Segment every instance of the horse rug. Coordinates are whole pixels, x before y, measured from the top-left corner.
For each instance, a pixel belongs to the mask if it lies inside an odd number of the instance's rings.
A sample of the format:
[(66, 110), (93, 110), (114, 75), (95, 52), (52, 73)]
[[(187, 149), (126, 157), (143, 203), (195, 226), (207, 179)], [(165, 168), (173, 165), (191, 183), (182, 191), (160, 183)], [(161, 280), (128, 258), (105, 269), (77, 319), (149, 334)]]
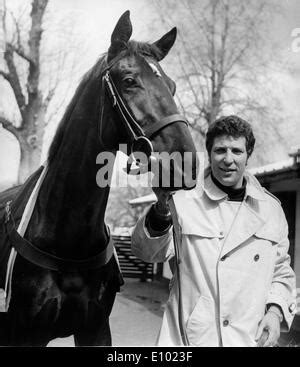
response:
[[(0, 193), (0, 288), (6, 291), (6, 297), (9, 297), (12, 272), (13, 268), (14, 259), (16, 255), (13, 246), (8, 236), (6, 222), (11, 218), (13, 218), (15, 226), (18, 230), (22, 219), (25, 209), (34, 190), (37, 186), (38, 181), (45, 167), (42, 166), (30, 176), (23, 185), (16, 186)], [(6, 305), (1, 303), (5, 303), (5, 299), (1, 298), (0, 311), (7, 311), (9, 299), (6, 299)], [(31, 215), (31, 212), (23, 229), (25, 231)], [(24, 232), (19, 234), (24, 235)]]

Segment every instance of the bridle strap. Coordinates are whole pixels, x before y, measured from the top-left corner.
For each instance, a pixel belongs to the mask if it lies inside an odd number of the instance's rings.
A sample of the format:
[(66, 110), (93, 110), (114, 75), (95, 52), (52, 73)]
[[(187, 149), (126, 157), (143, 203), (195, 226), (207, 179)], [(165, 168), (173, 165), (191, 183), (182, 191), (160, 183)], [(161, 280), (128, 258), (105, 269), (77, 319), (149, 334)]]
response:
[[(119, 114), (121, 120), (125, 125), (126, 128), (133, 139), (133, 140), (140, 136), (145, 136), (143, 129), (139, 125), (128, 109), (121, 97), (110, 75), (109, 71), (106, 71), (104, 78), (112, 103), (113, 106)], [(134, 130), (136, 129), (137, 133)]]
[(169, 125), (175, 122), (182, 122), (186, 124), (188, 127), (188, 121), (182, 115), (178, 114), (175, 114), (168, 116), (148, 127), (144, 132), (146, 137), (150, 138), (151, 137), (159, 131)]

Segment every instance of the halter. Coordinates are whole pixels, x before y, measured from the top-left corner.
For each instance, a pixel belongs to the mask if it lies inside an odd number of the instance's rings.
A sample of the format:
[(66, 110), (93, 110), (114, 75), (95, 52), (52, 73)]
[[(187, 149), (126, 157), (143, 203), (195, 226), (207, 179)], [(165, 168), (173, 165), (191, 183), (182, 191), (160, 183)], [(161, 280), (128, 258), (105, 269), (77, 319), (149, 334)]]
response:
[[(188, 122), (185, 117), (179, 114), (173, 114), (165, 117), (161, 120), (154, 123), (145, 129), (141, 127), (126, 105), (117, 89), (110, 73), (110, 69), (125, 55), (121, 54), (111, 61), (104, 70), (104, 74), (102, 78), (102, 86), (105, 86), (105, 90), (107, 91), (113, 107), (118, 114), (122, 123), (126, 130), (130, 138), (131, 150), (131, 154), (142, 149), (149, 159), (154, 150), (150, 139), (161, 130), (171, 124), (178, 122), (184, 122), (188, 127)], [(103, 147), (102, 134), (102, 129), (104, 109), (104, 102), (102, 106), (100, 122), (100, 132), (99, 137)]]

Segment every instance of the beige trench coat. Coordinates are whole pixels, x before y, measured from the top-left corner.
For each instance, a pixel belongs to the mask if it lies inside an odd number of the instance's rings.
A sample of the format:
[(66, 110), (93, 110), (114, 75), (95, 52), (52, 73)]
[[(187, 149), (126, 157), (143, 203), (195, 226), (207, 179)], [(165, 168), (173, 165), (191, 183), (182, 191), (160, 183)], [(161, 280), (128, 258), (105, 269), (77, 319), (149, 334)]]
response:
[[(289, 329), (296, 310), (295, 274), (290, 266), (290, 259), (287, 253), (289, 247), (287, 222), (279, 201), (260, 186), (255, 177), (247, 173), (246, 199), (241, 205), (231, 230), (226, 233), (220, 224), (220, 216), (228, 196), (213, 184), (210, 175), (205, 178), (203, 190), (197, 188), (188, 192), (180, 191), (173, 195), (182, 231), (182, 253), (181, 276), (184, 322), (190, 346), (256, 346), (255, 335), (268, 303), (275, 303), (281, 307), (284, 317), (281, 327), (282, 331)], [(135, 255), (147, 262), (164, 262), (174, 258), (172, 230), (159, 237), (150, 237), (144, 224), (145, 216), (138, 221), (132, 237), (132, 250)], [(170, 284), (170, 293), (164, 314), (157, 344), (163, 346), (175, 346), (182, 345), (178, 324), (178, 286), (175, 274)]]

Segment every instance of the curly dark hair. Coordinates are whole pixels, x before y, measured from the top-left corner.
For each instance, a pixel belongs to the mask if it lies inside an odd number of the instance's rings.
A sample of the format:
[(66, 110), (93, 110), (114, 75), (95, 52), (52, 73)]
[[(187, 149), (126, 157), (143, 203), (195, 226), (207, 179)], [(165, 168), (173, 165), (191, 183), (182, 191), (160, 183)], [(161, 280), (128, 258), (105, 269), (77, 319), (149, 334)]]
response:
[(251, 125), (246, 121), (239, 117), (235, 115), (230, 115), (228, 116), (223, 116), (216, 120), (208, 129), (206, 136), (206, 147), (209, 157), (214, 141), (215, 137), (222, 136), (231, 136), (237, 138), (244, 136), (246, 140), (246, 147), (248, 158), (250, 157), (254, 149), (255, 139)]

